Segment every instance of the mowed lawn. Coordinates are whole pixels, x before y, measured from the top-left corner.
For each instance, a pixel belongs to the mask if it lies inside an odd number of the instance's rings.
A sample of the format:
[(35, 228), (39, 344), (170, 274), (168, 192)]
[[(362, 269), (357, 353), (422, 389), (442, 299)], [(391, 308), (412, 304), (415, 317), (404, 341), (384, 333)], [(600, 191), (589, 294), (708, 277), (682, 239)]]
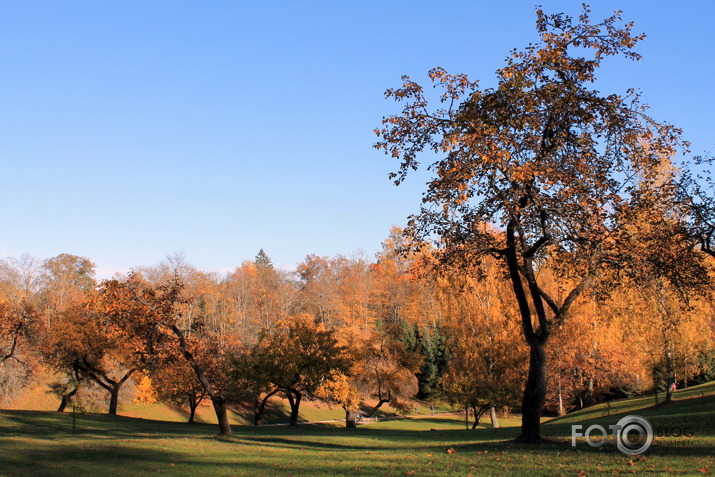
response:
[[(655, 403), (650, 399), (617, 401), (610, 406), (600, 405), (544, 424), (543, 431), (552, 441), (538, 445), (523, 445), (510, 442), (518, 433), (518, 427), (505, 427), (496, 431), (485, 425), (475, 430), (465, 430), (462, 415), (423, 416), (369, 423), (352, 430), (329, 424), (306, 424), (295, 427), (281, 426), (266, 427), (236, 426), (232, 437), (216, 437), (216, 426), (207, 424), (190, 425), (181, 423), (91, 414), (79, 415), (76, 424), (76, 433), (72, 434), (72, 414), (35, 411), (0, 411), (0, 475), (104, 476), (164, 474), (186, 476), (277, 475), (281, 476), (350, 475), (497, 475), (502, 477), (514, 475), (704, 475), (715, 472), (715, 383), (677, 392), (677, 403), (658, 408), (643, 408)], [(571, 446), (571, 424), (578, 423), (587, 426), (594, 423), (607, 426), (629, 413), (645, 416), (664, 433), (673, 434), (687, 427), (692, 436), (660, 436), (645, 456), (630, 457), (619, 454), (612, 441), (597, 450), (580, 441), (575, 448)], [(505, 420), (505, 425), (518, 425), (518, 420)]]

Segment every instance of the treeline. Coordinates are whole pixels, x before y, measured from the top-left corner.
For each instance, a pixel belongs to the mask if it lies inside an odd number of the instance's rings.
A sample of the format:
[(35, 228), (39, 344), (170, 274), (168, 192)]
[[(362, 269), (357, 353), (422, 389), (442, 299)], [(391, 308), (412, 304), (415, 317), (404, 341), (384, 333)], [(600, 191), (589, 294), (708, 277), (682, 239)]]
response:
[[(385, 405), (407, 413), (414, 398), (472, 408), (477, 417), (488, 411), (518, 408), (526, 373), (528, 349), (520, 333), (519, 314), (503, 264), (487, 259), (453, 268), (437, 267), (430, 247), (410, 245), (396, 228), (374, 259), (307, 256), (293, 272), (276, 269), (263, 251), (225, 276), (196, 270), (177, 255), (154, 267), (139, 267), (128, 274), (97, 283), (94, 264), (87, 258), (64, 254), (43, 261), (27, 256), (2, 260), (0, 271), (0, 397), (8, 402), (44, 368), (57, 377), (52, 386), (60, 410), (90, 387), (103, 389), (110, 415), (117, 412), (122, 388), (131, 380), (156, 399), (188, 407), (191, 421), (199, 403), (211, 400), (224, 434), (231, 433), (225, 407), (233, 402), (254, 407), (254, 422), (259, 425), (269, 397), (286, 397), (291, 407), (291, 424), (296, 424), (302, 400), (320, 400), (339, 404), (345, 411), (348, 424), (353, 426), (359, 412), (369, 415)], [(715, 372), (714, 314), (711, 302), (694, 295), (685, 297), (664, 281), (622, 278), (608, 289), (581, 296), (566, 322), (556, 330), (548, 352), (551, 366), (546, 407), (561, 413), (626, 393), (645, 393), (712, 379)], [(553, 273), (547, 261), (537, 271), (545, 284)], [(562, 282), (553, 279), (551, 292), (557, 294)]]

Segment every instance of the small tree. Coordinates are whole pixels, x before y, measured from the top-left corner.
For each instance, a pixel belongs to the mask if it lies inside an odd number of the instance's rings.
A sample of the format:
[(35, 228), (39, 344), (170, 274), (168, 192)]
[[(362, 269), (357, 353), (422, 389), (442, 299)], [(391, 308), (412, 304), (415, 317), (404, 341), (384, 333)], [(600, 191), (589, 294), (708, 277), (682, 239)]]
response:
[(291, 408), (290, 425), (297, 425), (300, 404), (303, 398), (311, 399), (318, 398), (318, 391), (323, 383), (335, 373), (349, 373), (351, 364), (343, 347), (339, 345), (334, 333), (309, 315), (298, 315), (278, 321), (274, 328), (264, 331), (252, 353), (255, 359), (264, 363), (265, 381), (277, 388), (288, 400)]
[(361, 394), (351, 377), (341, 373), (336, 372), (323, 382), (316, 392), (317, 397), (328, 402), (333, 402), (339, 404), (345, 412), (346, 418), (346, 428), (352, 428), (356, 427), (361, 398)]

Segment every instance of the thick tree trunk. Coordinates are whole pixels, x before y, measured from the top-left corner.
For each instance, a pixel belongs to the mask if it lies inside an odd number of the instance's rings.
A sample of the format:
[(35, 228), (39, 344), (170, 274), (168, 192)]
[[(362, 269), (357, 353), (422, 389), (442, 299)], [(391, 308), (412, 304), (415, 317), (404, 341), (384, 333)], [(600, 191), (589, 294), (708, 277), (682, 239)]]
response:
[(493, 429), (497, 429), (501, 427), (500, 426), (497, 417), (496, 411), (494, 406), (490, 406), (489, 413), (490, 411), (490, 416), (491, 424)]
[(300, 403), (302, 398), (302, 394), (298, 392), (288, 392), (287, 395), (289, 402), (291, 410), (290, 419), (290, 425), (295, 426), (298, 424), (299, 410)]
[(522, 422), (521, 435), (516, 439), (521, 442), (536, 442), (541, 440), (540, 427), (540, 422), (541, 414), (545, 401), (547, 377), (545, 345), (538, 340), (532, 340), (530, 344), (530, 352), (529, 371), (526, 385), (524, 391), (521, 409), (522, 413)]
[(121, 385), (112, 387), (113, 388), (109, 390), (110, 394), (110, 398), (109, 409), (108, 413), (111, 415), (117, 415), (118, 402), (119, 396), (119, 392), (121, 388)]
[(474, 421), (472, 426), (471, 429), (476, 429), (479, 423), (479, 422), (481, 415), (477, 406), (475, 404), (472, 408), (474, 415)]
[(212, 397), (212, 402), (218, 421), (220, 430), (220, 434), (226, 436), (230, 436), (232, 432), (231, 430), (230, 423), (227, 412), (227, 405), (226, 401), (223, 397), (219, 395), (215, 395), (216, 397)]
[(357, 427), (357, 423), (358, 411), (356, 410), (346, 410), (346, 428), (355, 428)]

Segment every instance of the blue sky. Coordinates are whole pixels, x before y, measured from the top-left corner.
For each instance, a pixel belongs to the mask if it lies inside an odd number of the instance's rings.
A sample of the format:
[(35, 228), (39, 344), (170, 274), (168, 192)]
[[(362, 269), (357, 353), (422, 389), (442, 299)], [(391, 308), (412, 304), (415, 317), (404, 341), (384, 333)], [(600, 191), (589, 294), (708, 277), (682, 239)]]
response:
[[(189, 262), (204, 270), (229, 271), (264, 248), (277, 265), (291, 269), (309, 253), (321, 255), (351, 254), (360, 249), (372, 256), (393, 225), (401, 225), (418, 207), (426, 176), (419, 174), (397, 188), (386, 177), (397, 164), (372, 147), (381, 117), (397, 111), (397, 106), (383, 98), (384, 89), (399, 86), (402, 73), (424, 82), (428, 69), (439, 65), (454, 73), (463, 72), (489, 86), (508, 52), (536, 40), (532, 1), (362, 1), (358, 2), (126, 1), (30, 1), (0, 3), (0, 139), (2, 227), (0, 257), (27, 253), (43, 258), (66, 252), (92, 258), (102, 277), (134, 266), (155, 264), (167, 255), (183, 250)], [(682, 126), (695, 154), (715, 150), (712, 115), (715, 108), (712, 23), (715, 19), (715, 3), (703, 0), (684, 2), (603, 0), (593, 7), (593, 19), (601, 19), (617, 8), (649, 37), (638, 48), (645, 58), (639, 62), (612, 61), (601, 71), (603, 92), (623, 92), (629, 87), (640, 87), (654, 117)], [(577, 1), (543, 1), (545, 11), (578, 14)]]

